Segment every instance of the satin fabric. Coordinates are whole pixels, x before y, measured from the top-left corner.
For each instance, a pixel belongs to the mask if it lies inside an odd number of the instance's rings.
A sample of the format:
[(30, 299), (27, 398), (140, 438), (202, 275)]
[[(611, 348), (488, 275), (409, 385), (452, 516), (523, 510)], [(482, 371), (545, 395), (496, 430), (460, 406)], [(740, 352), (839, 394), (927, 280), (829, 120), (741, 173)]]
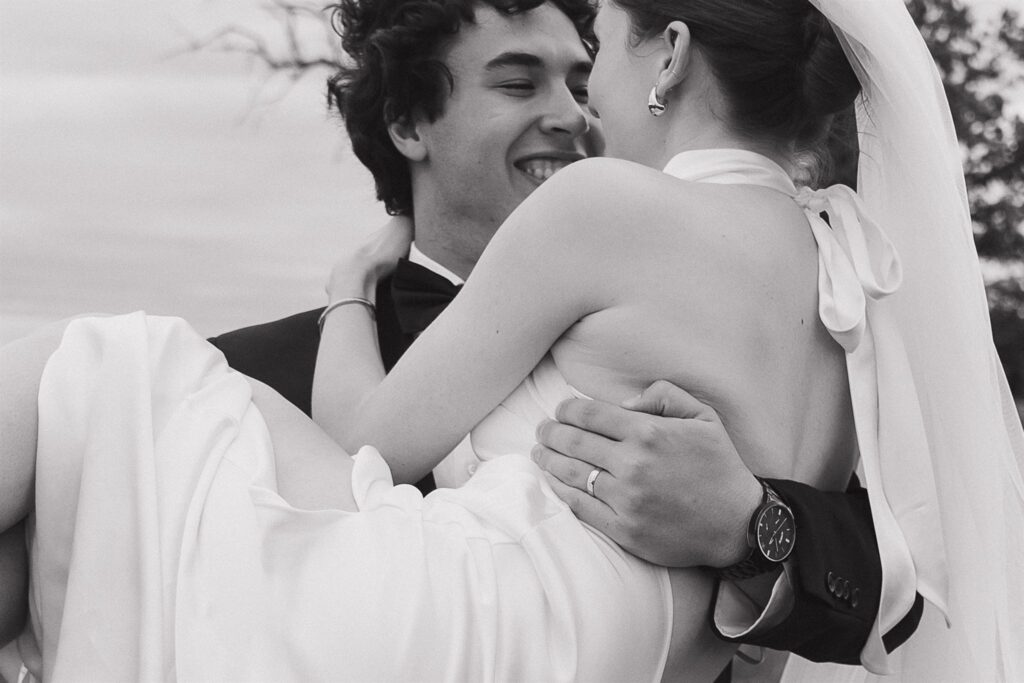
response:
[(41, 385), (36, 511), (32, 541), (31, 611), (33, 628), (44, 654), (43, 680), (208, 681), (242, 680), (609, 681), (660, 679), (672, 627), (667, 573), (626, 554), (602, 536), (584, 528), (550, 490), (534, 463), (520, 453), (486, 462), (466, 486), (423, 496), (412, 486), (393, 486), (386, 463), (369, 447), (355, 456), (352, 489), (360, 512), (304, 511), (290, 506), (276, 494), (273, 449), (263, 419), (251, 401), (248, 380), (228, 368), (220, 355), (180, 320), (133, 315), (74, 321), (47, 365)]

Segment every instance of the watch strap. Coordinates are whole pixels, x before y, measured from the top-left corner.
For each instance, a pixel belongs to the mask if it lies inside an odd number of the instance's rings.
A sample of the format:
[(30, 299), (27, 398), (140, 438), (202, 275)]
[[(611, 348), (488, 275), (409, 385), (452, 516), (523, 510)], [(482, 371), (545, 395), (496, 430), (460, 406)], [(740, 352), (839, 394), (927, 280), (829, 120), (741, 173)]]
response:
[(717, 569), (715, 573), (721, 580), (734, 581), (749, 579), (777, 568), (782, 563), (773, 561), (764, 555), (761, 551), (756, 538), (756, 525), (763, 510), (772, 505), (781, 505), (789, 511), (789, 507), (777, 492), (763, 479), (757, 478), (763, 489), (763, 494), (761, 502), (752, 515), (748, 526), (747, 537), (749, 552), (746, 558), (732, 565)]

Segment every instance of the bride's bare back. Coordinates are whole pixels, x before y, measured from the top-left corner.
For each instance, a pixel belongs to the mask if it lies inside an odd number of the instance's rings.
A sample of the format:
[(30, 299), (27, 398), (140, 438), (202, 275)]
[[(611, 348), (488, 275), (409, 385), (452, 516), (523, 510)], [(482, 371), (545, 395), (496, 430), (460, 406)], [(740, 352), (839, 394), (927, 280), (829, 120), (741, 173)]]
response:
[[(611, 205), (594, 212), (592, 228), (596, 236), (627, 230), (630, 238), (593, 255), (594, 282), (615, 303), (576, 322), (555, 344), (551, 353), (569, 382), (588, 395), (616, 403), (633, 396), (658, 379), (668, 379), (717, 410), (745, 463), (759, 476), (799, 480), (823, 489), (843, 489), (854, 465), (853, 429), (844, 353), (817, 318), (817, 248), (803, 212), (788, 196), (761, 187), (688, 183), (659, 172), (617, 162), (602, 162), (608, 185), (642, 198), (625, 208), (643, 215), (630, 225)], [(671, 571), (676, 620), (666, 677), (693, 675), (695, 666), (720, 667), (722, 651), (732, 649), (711, 635), (702, 608), (711, 603), (711, 576), (696, 570)]]
[[(630, 252), (614, 251), (600, 272), (615, 304), (572, 325), (551, 351), (569, 382), (589, 395), (616, 402), (635, 395), (656, 379), (668, 379), (717, 410), (741, 456), (756, 475), (804, 481), (823, 489), (842, 489), (854, 465), (853, 429), (844, 353), (817, 318), (817, 249), (803, 211), (788, 197), (769, 189), (748, 186), (687, 183), (667, 175), (611, 162), (626, 175), (613, 181), (636, 183), (628, 189), (646, 196), (643, 221), (631, 231)], [(679, 619), (710, 603), (711, 580), (706, 574), (691, 570), (671, 571), (676, 616), (668, 670), (684, 676), (695, 662), (715, 661), (721, 650), (702, 619)], [(617, 228), (606, 223), (594, 226), (596, 233)], [(613, 220), (613, 214), (603, 212), (597, 219)]]
[(590, 187), (599, 182), (621, 197), (636, 196), (631, 202), (603, 201), (587, 218), (595, 240), (608, 237), (608, 246), (587, 252), (589, 265), (565, 276), (569, 282), (584, 277), (587, 289), (611, 302), (609, 306), (584, 317), (561, 336), (551, 350), (567, 381), (588, 395), (616, 403), (633, 396), (660, 378), (682, 387), (718, 412), (741, 456), (756, 475), (800, 480), (827, 490), (845, 488), (854, 463), (852, 419), (843, 349), (832, 339), (818, 318), (817, 249), (803, 210), (784, 194), (763, 187), (688, 182), (625, 162), (603, 160), (580, 181)]

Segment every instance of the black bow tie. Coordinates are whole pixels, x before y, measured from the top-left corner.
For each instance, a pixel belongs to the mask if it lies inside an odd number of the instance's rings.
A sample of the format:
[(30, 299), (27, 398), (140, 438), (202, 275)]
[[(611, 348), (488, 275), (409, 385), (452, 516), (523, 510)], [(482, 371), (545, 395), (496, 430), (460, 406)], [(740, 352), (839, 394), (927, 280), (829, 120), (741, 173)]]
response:
[(407, 334), (418, 334), (428, 326), (444, 309), (461, 289), (461, 285), (454, 285), (449, 280), (425, 267), (402, 258), (397, 265), (392, 278), (391, 288), (397, 318), (402, 331)]

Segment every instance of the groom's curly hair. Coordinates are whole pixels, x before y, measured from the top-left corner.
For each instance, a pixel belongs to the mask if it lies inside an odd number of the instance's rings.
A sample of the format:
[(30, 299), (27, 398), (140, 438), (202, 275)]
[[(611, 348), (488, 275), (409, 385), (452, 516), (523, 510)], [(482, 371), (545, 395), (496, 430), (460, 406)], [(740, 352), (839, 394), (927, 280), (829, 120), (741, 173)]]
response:
[(391, 215), (411, 213), (412, 191), (408, 161), (395, 148), (388, 134), (388, 125), (420, 115), (432, 122), (441, 116), (454, 86), (453, 76), (441, 57), (464, 23), (475, 23), (475, 7), (487, 5), (506, 15), (524, 13), (549, 2), (572, 21), (584, 45), (593, 55), (593, 23), (596, 13), (596, 0), (344, 0), (333, 6), (332, 25), (340, 36), (347, 59), (343, 67), (328, 80), (328, 104), (342, 115), (355, 155), (374, 175), (378, 197)]

